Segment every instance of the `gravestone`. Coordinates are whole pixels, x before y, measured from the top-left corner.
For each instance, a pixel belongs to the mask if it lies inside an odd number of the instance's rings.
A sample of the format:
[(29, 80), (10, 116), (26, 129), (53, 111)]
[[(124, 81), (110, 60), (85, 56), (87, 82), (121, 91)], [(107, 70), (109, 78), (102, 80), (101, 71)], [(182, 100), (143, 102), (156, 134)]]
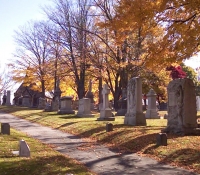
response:
[(124, 116), (126, 114), (127, 110), (127, 90), (128, 89), (124, 88), (122, 90), (122, 96), (120, 100), (119, 99), (118, 104), (120, 109), (118, 111), (117, 109), (117, 113), (114, 115), (117, 116)]
[(89, 83), (89, 87), (85, 97), (90, 99), (90, 104), (92, 111), (94, 108), (94, 95), (92, 91), (92, 82), (90, 79)]
[(79, 117), (91, 117), (95, 116), (91, 113), (91, 102), (89, 101), (92, 101), (88, 98), (82, 98), (84, 99), (80, 99), (79, 102), (78, 110), (77, 115)]
[(52, 106), (51, 107), (52, 111), (58, 111), (60, 107), (61, 103), (60, 105), (60, 99), (62, 92), (60, 88), (60, 82), (59, 78), (56, 82), (56, 86), (55, 91), (53, 95), (54, 95), (52, 102)]
[(26, 107), (30, 107), (31, 103), (30, 102), (30, 96), (28, 95), (24, 95), (22, 99), (22, 106)]
[(149, 119), (159, 119), (160, 117), (157, 111), (158, 111), (156, 104), (156, 96), (157, 96), (154, 90), (152, 89), (151, 88), (147, 95), (148, 103), (147, 109), (146, 112), (145, 117)]
[(112, 110), (109, 108), (109, 101), (108, 96), (110, 92), (110, 90), (107, 84), (104, 84), (102, 91), (103, 100), (103, 104), (101, 109), (100, 112), (100, 117), (96, 120), (107, 120), (111, 121), (110, 120), (114, 121), (115, 119), (113, 116)]
[(145, 116), (142, 109), (142, 83), (141, 78), (137, 77), (133, 77), (135, 78), (130, 79), (128, 83), (127, 94), (127, 112), (125, 115), (124, 124), (131, 125), (137, 125), (142, 126), (146, 125), (146, 121)]
[(156, 137), (157, 145), (160, 146), (167, 146), (167, 134), (165, 133), (159, 133)]
[(6, 103), (7, 96), (6, 95), (6, 91), (4, 89), (4, 94), (2, 100), (3, 101), (2, 104), (3, 105), (7, 104)]
[(1, 134), (5, 134), (10, 135), (10, 124), (8, 123), (1, 123)]
[(72, 108), (72, 98), (74, 97), (70, 96), (65, 96), (60, 98), (61, 106), (59, 110), (58, 109), (58, 114), (75, 114), (75, 112)]
[(196, 96), (196, 103), (197, 111), (200, 111), (200, 96)]
[(30, 149), (28, 145), (24, 140), (20, 140), (19, 143), (19, 156), (22, 157), (30, 157)]
[(162, 131), (168, 133), (173, 133), (177, 134), (184, 135), (192, 134), (196, 132), (195, 129), (197, 127), (197, 123), (196, 119), (197, 119), (196, 113), (197, 115), (196, 104), (195, 87), (193, 81), (190, 79), (187, 78), (183, 79), (175, 79), (169, 83), (168, 88), (167, 86), (168, 100), (168, 113), (167, 118), (168, 122), (167, 123), (167, 127)]
[(9, 89), (7, 92), (6, 100), (6, 104), (4, 105), (10, 106), (11, 104), (10, 100), (11, 92)]
[(113, 124), (111, 123), (107, 123), (106, 126), (106, 132), (114, 131), (113, 130)]

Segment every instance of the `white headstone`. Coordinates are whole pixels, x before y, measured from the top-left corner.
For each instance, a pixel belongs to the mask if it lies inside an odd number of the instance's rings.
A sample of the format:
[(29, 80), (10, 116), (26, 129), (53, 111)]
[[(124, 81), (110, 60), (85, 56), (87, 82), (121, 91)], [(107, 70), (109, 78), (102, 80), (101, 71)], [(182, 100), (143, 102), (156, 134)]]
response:
[(167, 88), (168, 98), (168, 114), (167, 118), (168, 122), (167, 123), (167, 127), (162, 131), (165, 132), (169, 133), (167, 132), (175, 133), (183, 135), (192, 134), (197, 126), (197, 122), (196, 120), (197, 118), (196, 113), (197, 115), (196, 104), (195, 87), (193, 81), (190, 79), (186, 78), (184, 79), (176, 79), (170, 82)]
[(88, 98), (82, 98), (84, 99), (80, 99), (79, 102), (78, 111), (77, 116), (82, 117), (91, 117), (95, 116), (91, 114), (91, 100)]
[(30, 149), (28, 145), (24, 140), (20, 140), (19, 143), (19, 156), (22, 157), (30, 157)]
[(196, 96), (196, 103), (197, 111), (200, 111), (200, 96)]
[(131, 125), (142, 125), (142, 126), (146, 125), (146, 121), (145, 116), (143, 113), (142, 108), (142, 83), (141, 78), (137, 77), (133, 77), (135, 78), (130, 79), (128, 83), (127, 92), (127, 112), (125, 115), (124, 124)]
[(157, 96), (154, 90), (152, 89), (150, 89), (149, 93), (147, 95), (148, 101), (148, 105), (147, 110), (145, 116), (146, 118), (151, 119), (159, 119), (160, 117), (157, 111), (158, 111), (156, 104), (156, 96)]
[(9, 89), (7, 92), (6, 101), (6, 105), (9, 105), (7, 106), (11, 105), (11, 104), (10, 100), (11, 92)]
[(101, 109), (100, 112), (100, 117), (96, 120), (115, 120), (115, 118), (113, 116), (112, 111), (109, 107), (109, 101), (108, 96), (110, 92), (110, 90), (107, 84), (104, 84), (102, 91), (103, 100), (103, 104)]
[(61, 104), (61, 106), (59, 110), (58, 109), (58, 114), (75, 114), (75, 111), (73, 111), (72, 106), (72, 98), (74, 97), (69, 96), (65, 96), (60, 98)]

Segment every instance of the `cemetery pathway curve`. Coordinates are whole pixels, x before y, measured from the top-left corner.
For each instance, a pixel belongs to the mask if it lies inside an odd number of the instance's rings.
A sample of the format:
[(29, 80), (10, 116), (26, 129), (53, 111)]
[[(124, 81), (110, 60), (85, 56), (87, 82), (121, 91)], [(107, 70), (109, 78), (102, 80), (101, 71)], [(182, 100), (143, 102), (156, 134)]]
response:
[(102, 145), (98, 144), (94, 144), (94, 147), (86, 149), (81, 149), (82, 146), (87, 145), (86, 141), (76, 136), (54, 129), (36, 124), (23, 119), (18, 118), (12, 115), (4, 113), (0, 113), (0, 123), (9, 123), (11, 127), (21, 131), (32, 137), (37, 139), (44, 143), (54, 145), (55, 147), (54, 149), (60, 152), (60, 153), (68, 155), (68, 156), (77, 160), (87, 166), (91, 171), (95, 172), (100, 175), (162, 175), (198, 175), (194, 173), (180, 168), (173, 167), (168, 165), (161, 164), (155, 160), (147, 157), (141, 157), (134, 153), (127, 153), (121, 154), (117, 153)]

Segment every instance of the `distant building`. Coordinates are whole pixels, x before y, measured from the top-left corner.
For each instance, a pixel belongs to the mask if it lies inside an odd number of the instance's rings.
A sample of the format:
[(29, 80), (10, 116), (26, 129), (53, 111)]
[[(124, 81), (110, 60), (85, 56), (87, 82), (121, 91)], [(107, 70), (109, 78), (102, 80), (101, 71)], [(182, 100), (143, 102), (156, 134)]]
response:
[(32, 85), (26, 86), (23, 82), (14, 94), (14, 100), (13, 98), (14, 105), (20, 106), (33, 107), (38, 107), (39, 102), (39, 98), (42, 97), (42, 93), (38, 91), (32, 90), (32, 86), (36, 85), (34, 84), (36, 83), (30, 84)]

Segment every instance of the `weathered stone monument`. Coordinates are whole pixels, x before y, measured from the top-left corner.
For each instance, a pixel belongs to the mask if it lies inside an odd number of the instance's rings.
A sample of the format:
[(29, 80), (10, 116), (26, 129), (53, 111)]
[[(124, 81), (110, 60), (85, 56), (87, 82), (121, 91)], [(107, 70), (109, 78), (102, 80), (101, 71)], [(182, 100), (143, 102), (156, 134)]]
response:
[(82, 98), (84, 99), (80, 99), (79, 102), (78, 110), (77, 115), (79, 117), (91, 117), (95, 116), (91, 113), (91, 102), (89, 101), (92, 101), (88, 98)]
[(130, 79), (128, 83), (127, 92), (127, 112), (125, 115), (124, 124), (131, 125), (138, 125), (142, 126), (146, 125), (146, 121), (145, 116), (142, 110), (142, 83), (141, 78), (137, 77), (133, 77), (135, 78)]
[(110, 90), (107, 84), (104, 84), (102, 91), (103, 99), (103, 103), (102, 107), (100, 111), (100, 117), (96, 120), (105, 120), (112, 121), (110, 120), (114, 121), (115, 119), (113, 116), (112, 110), (109, 108), (109, 101), (108, 96), (110, 92)]
[(63, 96), (65, 97), (61, 97), (60, 100), (61, 107), (60, 108), (58, 111), (58, 114), (75, 114), (75, 112), (72, 108), (72, 98), (74, 97), (68, 96)]
[(2, 100), (3, 101), (2, 104), (3, 105), (7, 104), (6, 103), (7, 96), (6, 95), (6, 90), (4, 90), (4, 94)]
[(30, 149), (28, 145), (24, 140), (20, 140), (19, 143), (19, 156), (22, 157), (30, 157)]
[(127, 110), (127, 90), (128, 89), (124, 88), (122, 90), (122, 95), (121, 99), (119, 99), (118, 103), (119, 107), (119, 111), (118, 109), (116, 114), (114, 115), (116, 116), (124, 116), (126, 114)]
[(159, 133), (158, 135), (157, 133), (156, 139), (157, 145), (160, 146), (167, 146), (167, 134), (165, 133)]
[(1, 134), (5, 134), (10, 135), (10, 124), (8, 123), (1, 123)]
[(196, 117), (197, 112), (196, 107), (196, 103), (195, 88), (192, 80), (187, 78), (183, 78), (185, 79), (175, 79), (169, 83), (168, 88), (167, 86), (168, 100), (168, 114), (167, 118), (168, 122), (167, 121), (167, 126), (162, 132), (170, 133), (174, 133), (183, 135), (192, 134), (196, 132), (195, 128), (197, 127), (197, 115)]
[(90, 103), (91, 109), (94, 109), (94, 95), (92, 91), (92, 80), (90, 80), (89, 83), (89, 87), (87, 92), (85, 96), (85, 97), (90, 99)]
[(200, 96), (196, 96), (196, 105), (197, 111), (200, 111)]
[(154, 90), (152, 89), (151, 88), (147, 95), (148, 103), (147, 111), (146, 112), (145, 117), (149, 119), (159, 119), (160, 117), (157, 111), (158, 111), (156, 104), (156, 96), (157, 96)]
[(60, 80), (58, 79), (56, 83), (56, 87), (54, 93), (53, 94), (54, 96), (52, 102), (51, 110), (54, 111), (58, 111), (60, 107), (60, 99), (62, 92), (60, 88)]
[(10, 90), (7, 90), (6, 103), (5, 105), (10, 106), (11, 104), (10, 100), (11, 92)]

